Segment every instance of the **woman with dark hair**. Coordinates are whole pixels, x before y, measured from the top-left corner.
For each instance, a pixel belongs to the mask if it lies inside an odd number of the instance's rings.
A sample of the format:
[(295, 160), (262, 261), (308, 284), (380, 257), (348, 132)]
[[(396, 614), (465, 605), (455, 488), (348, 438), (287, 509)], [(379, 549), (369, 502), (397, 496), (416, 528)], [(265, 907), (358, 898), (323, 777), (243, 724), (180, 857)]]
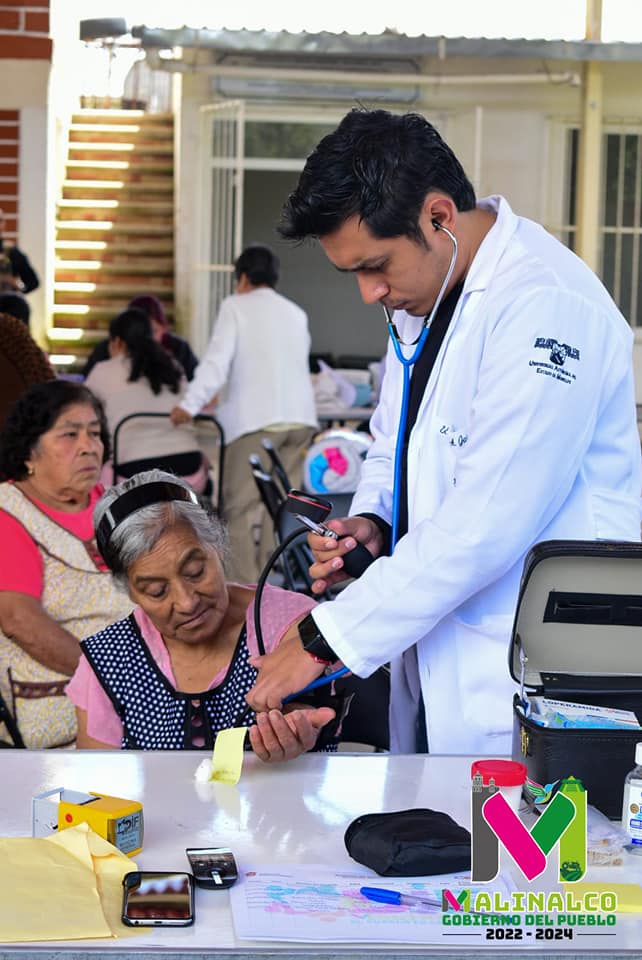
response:
[[(186, 389), (187, 383), (179, 364), (154, 340), (149, 316), (140, 308), (130, 307), (112, 319), (109, 329), (109, 359), (96, 365), (84, 382), (103, 402), (111, 435), (124, 417), (136, 413), (153, 413), (168, 414)], [(118, 472), (121, 477), (130, 477), (143, 470), (159, 466), (187, 479), (199, 493), (205, 491), (209, 478), (192, 426), (175, 427), (165, 418), (140, 418), (124, 425), (118, 435)]]
[[(128, 303), (127, 308), (135, 307), (144, 311), (149, 318), (154, 339), (180, 364), (188, 380), (192, 380), (198, 361), (188, 341), (171, 331), (162, 303), (159, 298), (151, 294), (142, 294), (135, 297)], [(95, 345), (82, 371), (82, 375), (86, 378), (97, 363), (109, 359), (109, 337)]]
[(133, 607), (125, 591), (116, 586), (96, 550), (92, 520), (93, 508), (104, 490), (98, 481), (103, 460), (109, 449), (109, 436), (102, 404), (85, 386), (62, 380), (52, 380), (32, 386), (14, 403), (0, 437), (0, 535), (0, 694), (12, 711), (26, 746), (40, 748), (72, 744), (77, 733), (74, 713), (63, 691), (80, 658), (79, 640), (127, 613)]

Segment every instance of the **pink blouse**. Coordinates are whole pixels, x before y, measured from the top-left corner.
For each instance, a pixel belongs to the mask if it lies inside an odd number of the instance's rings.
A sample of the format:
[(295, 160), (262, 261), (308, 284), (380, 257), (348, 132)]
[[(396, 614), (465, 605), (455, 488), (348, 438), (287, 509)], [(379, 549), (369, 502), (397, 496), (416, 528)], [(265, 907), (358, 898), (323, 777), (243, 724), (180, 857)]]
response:
[[(78, 666), (65, 691), (74, 705), (87, 713), (87, 734), (94, 739), (120, 749), (123, 734), (121, 721), (112, 703), (83, 654), (80, 659)], [(266, 652), (274, 650), (291, 625), (316, 606), (316, 601), (309, 597), (284, 590), (267, 584), (264, 590), (261, 607), (261, 621)], [(134, 615), (142, 636), (158, 668), (176, 689), (176, 683), (171, 664), (169, 653), (161, 636), (146, 614), (137, 606)], [(252, 603), (246, 613), (247, 645), (252, 655), (258, 655)], [(219, 671), (208, 684), (207, 689), (215, 688), (224, 680), (227, 670), (227, 666)]]
[[(0, 590), (23, 593), (40, 599), (43, 591), (43, 562), (38, 546), (23, 525), (9, 513), (0, 509), (0, 540), (2, 547), (0, 554)], [(77, 512), (67, 512), (56, 510), (34, 499), (33, 503), (53, 521), (83, 541), (92, 541), (94, 537), (93, 518), (93, 508), (103, 492), (103, 486), (97, 485), (91, 490), (89, 504), (85, 509)], [(106, 566), (101, 561), (98, 569), (107, 570)]]

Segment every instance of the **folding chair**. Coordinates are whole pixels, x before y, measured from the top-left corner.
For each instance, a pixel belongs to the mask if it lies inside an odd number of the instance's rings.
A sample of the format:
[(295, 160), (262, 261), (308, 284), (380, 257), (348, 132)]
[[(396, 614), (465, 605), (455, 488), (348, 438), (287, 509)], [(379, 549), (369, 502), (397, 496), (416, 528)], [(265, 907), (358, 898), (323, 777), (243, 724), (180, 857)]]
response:
[[(222, 516), (223, 506), (223, 480), (225, 445), (225, 439), (223, 427), (214, 416), (206, 414), (197, 414), (193, 419), (197, 428), (201, 424), (213, 427), (216, 432), (217, 438), (218, 462), (216, 468), (216, 496), (212, 498), (214, 502), (218, 516)], [(112, 442), (112, 459), (113, 483), (117, 483), (119, 461), (118, 456), (118, 445), (120, 432), (124, 425), (132, 420), (144, 418), (150, 419), (164, 418), (168, 420), (168, 429), (172, 429), (168, 413), (139, 411), (123, 417), (115, 427)], [(163, 469), (163, 456), (158, 457), (158, 468)]]
[(278, 481), (283, 491), (285, 497), (292, 487), (287, 472), (281, 459), (276, 449), (269, 438), (262, 438), (262, 446), (268, 455), (272, 465), (271, 473)]
[(0, 692), (0, 726), (3, 724), (12, 741), (11, 743), (3, 739), (0, 739), (0, 748), (26, 748), (15, 719)]

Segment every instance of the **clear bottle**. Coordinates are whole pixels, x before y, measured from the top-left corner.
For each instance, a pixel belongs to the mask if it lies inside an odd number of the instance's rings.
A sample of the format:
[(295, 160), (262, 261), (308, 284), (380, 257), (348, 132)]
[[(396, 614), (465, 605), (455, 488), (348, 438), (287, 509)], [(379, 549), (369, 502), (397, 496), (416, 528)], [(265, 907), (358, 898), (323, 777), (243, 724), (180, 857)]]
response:
[(622, 815), (622, 826), (628, 837), (630, 844), (630, 852), (642, 855), (642, 742), (637, 742), (635, 750), (635, 760), (636, 766), (625, 776)]

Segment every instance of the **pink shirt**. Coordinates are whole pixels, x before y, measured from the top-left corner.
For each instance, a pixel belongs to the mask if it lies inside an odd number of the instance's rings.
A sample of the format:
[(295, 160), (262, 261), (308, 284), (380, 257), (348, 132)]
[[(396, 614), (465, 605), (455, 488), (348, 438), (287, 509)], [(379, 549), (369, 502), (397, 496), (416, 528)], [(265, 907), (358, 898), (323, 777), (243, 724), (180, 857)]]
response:
[[(87, 713), (87, 734), (92, 738), (116, 748), (120, 747), (123, 735), (122, 724), (112, 703), (83, 654), (75, 673), (65, 689), (67, 695), (74, 705)], [(317, 605), (312, 598), (281, 589), (267, 584), (264, 590), (261, 607), (261, 621), (266, 652), (271, 652), (278, 644), (291, 625)], [(134, 615), (142, 636), (158, 668), (172, 685), (177, 688), (168, 651), (160, 634), (147, 616), (140, 608), (135, 608)], [(252, 656), (258, 653), (253, 617), (253, 603), (246, 612), (247, 644)], [(206, 689), (217, 687), (224, 679), (229, 667), (225, 666), (213, 677)]]
[[(0, 591), (13, 591), (30, 595), (40, 599), (43, 591), (43, 564), (41, 555), (37, 545), (23, 525), (5, 510), (0, 510), (0, 542), (2, 546), (0, 553)], [(39, 509), (57, 524), (83, 541), (92, 541), (94, 537), (93, 520), (93, 508), (103, 492), (103, 487), (98, 484), (90, 492), (89, 505), (83, 510), (76, 512), (67, 512), (54, 509), (34, 499), (32, 501)], [(106, 570), (106, 566), (101, 562), (97, 569)]]

